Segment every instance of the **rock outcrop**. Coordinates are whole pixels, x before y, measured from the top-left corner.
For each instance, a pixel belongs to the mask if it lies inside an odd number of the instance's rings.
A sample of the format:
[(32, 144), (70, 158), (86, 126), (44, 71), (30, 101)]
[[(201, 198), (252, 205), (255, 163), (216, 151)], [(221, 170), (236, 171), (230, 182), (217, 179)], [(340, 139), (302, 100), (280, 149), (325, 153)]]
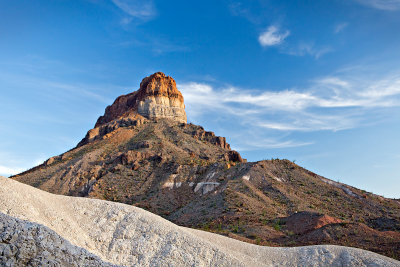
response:
[(292, 215), (288, 217), (283, 219), (282, 221), (285, 225), (287, 229), (297, 235), (306, 233), (320, 228), (326, 225), (342, 223), (343, 221), (325, 214), (322, 214), (315, 212), (302, 211), (304, 212), (299, 212)]
[(127, 116), (133, 113), (137, 113), (142, 116), (149, 119), (162, 118), (168, 118), (179, 122), (186, 123), (187, 121), (183, 96), (176, 86), (176, 82), (172, 77), (168, 76), (161, 72), (158, 72), (143, 79), (138, 90), (129, 94), (118, 97), (112, 105), (107, 107), (104, 115), (99, 118), (95, 124), (95, 128), (110, 122), (122, 116)]
[(0, 212), (0, 266), (86, 266), (94, 267), (98, 266), (107, 267), (116, 266), (102, 260), (97, 256), (80, 247), (72, 245), (69, 241), (63, 238), (55, 232), (43, 225), (24, 220), (18, 219)]
[[(86, 136), (79, 142), (78, 147), (97, 140), (107, 138), (116, 130), (121, 127), (139, 126), (147, 120), (168, 119), (181, 123), (186, 123), (187, 121), (183, 96), (176, 86), (176, 82), (172, 77), (168, 76), (161, 72), (158, 72), (143, 79), (138, 90), (126, 95), (119, 96), (114, 103), (106, 108), (104, 115), (99, 117), (94, 128), (88, 131)], [(219, 140), (222, 147), (226, 146), (225, 140)]]

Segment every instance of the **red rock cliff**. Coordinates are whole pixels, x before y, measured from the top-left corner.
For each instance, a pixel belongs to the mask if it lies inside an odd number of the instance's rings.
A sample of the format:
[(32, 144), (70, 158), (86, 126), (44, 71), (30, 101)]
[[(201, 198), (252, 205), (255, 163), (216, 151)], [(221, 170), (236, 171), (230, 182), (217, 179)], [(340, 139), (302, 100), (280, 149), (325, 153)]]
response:
[(120, 96), (116, 99), (112, 105), (107, 107), (103, 116), (99, 117), (95, 125), (95, 128), (128, 114), (132, 112), (137, 113), (149, 119), (158, 118), (169, 118), (177, 121), (186, 123), (187, 121), (183, 96), (176, 86), (176, 83), (172, 77), (166, 76), (163, 72), (158, 72), (143, 79), (138, 90), (129, 94)]

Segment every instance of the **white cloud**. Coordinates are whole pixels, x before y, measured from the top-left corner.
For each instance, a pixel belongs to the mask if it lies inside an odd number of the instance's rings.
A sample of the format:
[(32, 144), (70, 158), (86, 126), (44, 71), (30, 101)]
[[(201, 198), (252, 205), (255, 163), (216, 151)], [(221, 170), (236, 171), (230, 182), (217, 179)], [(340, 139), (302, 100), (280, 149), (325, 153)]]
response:
[(297, 89), (288, 89), (280, 91), (256, 91), (231, 86), (220, 88), (216, 88), (209, 84), (191, 82), (189, 83), (179, 84), (179, 88), (183, 93), (189, 117), (194, 118), (199, 117), (207, 113), (218, 114), (222, 117), (231, 118), (237, 123), (249, 123), (255, 127), (287, 132), (298, 131), (319, 131), (323, 130), (336, 131), (354, 128), (371, 120), (375, 112), (385, 108), (400, 107), (400, 71), (399, 74), (386, 76), (376, 80), (372, 80), (367, 77), (359, 77), (355, 74), (348, 73), (344, 75), (334, 75), (314, 80), (309, 87), (301, 90)]
[[(13, 151), (5, 153), (0, 151), (0, 161), (2, 165), (0, 165), (0, 176), (5, 176), (7, 177), (13, 175), (18, 174), (27, 170), (35, 166), (39, 165), (43, 163), (45, 157), (41, 156), (36, 157), (31, 159), (24, 159), (24, 155), (20, 153)], [(2, 148), (2, 151), (7, 150), (6, 148)]]
[(57, 90), (61, 90), (69, 92), (73, 94), (74, 95), (79, 95), (84, 98), (90, 99), (94, 99), (97, 101), (104, 103), (110, 103), (112, 100), (99, 94), (94, 92), (96, 88), (90, 88), (93, 90), (86, 89), (84, 88), (88, 88), (92, 86), (84, 84), (79, 85), (75, 85), (66, 83), (62, 83), (55, 81), (49, 81), (37, 79), (37, 83), (35, 83), (45, 88)]
[(123, 25), (127, 25), (131, 23), (133, 19), (133, 17), (125, 17), (121, 19), (120, 23)]
[(288, 30), (284, 31), (280, 31), (280, 29), (273, 25), (267, 28), (267, 30), (261, 33), (258, 38), (260, 44), (265, 47), (268, 46), (275, 46), (280, 44), (288, 37), (290, 33)]
[(358, 120), (354, 113), (341, 114), (331, 115), (326, 115), (310, 112), (300, 112), (296, 114), (285, 114), (284, 118), (279, 117), (279, 121), (266, 121), (262, 119), (258, 122), (257, 126), (268, 129), (282, 131), (296, 131), (300, 132), (321, 131), (332, 131), (334, 132), (354, 128)]
[(400, 76), (392, 76), (392, 77), (385, 79), (379, 81), (369, 86), (367, 90), (360, 92), (361, 97), (376, 99), (376, 98), (380, 99), (393, 96), (398, 95), (400, 94)]
[[(117, 44), (116, 46), (125, 47), (133, 46), (140, 47), (144, 49), (148, 49), (152, 51), (155, 55), (159, 55), (167, 53), (180, 52), (188, 52), (192, 50), (188, 45), (180, 44), (175, 41), (170, 41), (169, 39), (158, 36), (147, 36), (146, 38), (136, 39), (132, 39), (128, 41), (124, 41)], [(131, 19), (126, 23), (130, 23)]]
[(316, 47), (313, 43), (305, 42), (301, 42), (296, 46), (288, 48), (283, 48), (281, 53), (285, 53), (290, 55), (299, 56), (303, 56), (308, 55), (312, 56), (317, 59), (326, 54), (333, 51), (334, 50), (330, 47), (326, 46), (320, 47)]
[(1, 166), (0, 164), (0, 175), (4, 176), (8, 176), (17, 174), (22, 172), (26, 169), (20, 168), (12, 168), (4, 166)]
[(349, 24), (346, 22), (342, 22), (344, 23), (340, 23), (336, 25), (334, 29), (334, 33), (336, 33), (336, 34), (341, 32), (347, 27), (348, 27)]
[(328, 77), (330, 76), (326, 77), (316, 80), (316, 83), (322, 85), (329, 87), (334, 87), (332, 88), (338, 87), (345, 88), (349, 87), (349, 82), (341, 79), (337, 77)]
[(293, 140), (282, 141), (274, 139), (268, 138), (270, 139), (263, 139), (255, 141), (252, 141), (248, 139), (243, 142), (243, 147), (235, 148), (235, 149), (242, 151), (258, 149), (268, 149), (287, 148), (298, 147), (311, 145), (314, 143), (312, 142), (297, 142)]
[(215, 108), (219, 107), (224, 108), (232, 104), (248, 104), (254, 107), (261, 107), (273, 110), (297, 110), (302, 109), (311, 102), (315, 101), (315, 97), (308, 93), (303, 93), (290, 90), (286, 90), (277, 92), (269, 91), (257, 94), (249, 90), (245, 90), (234, 87), (229, 87), (221, 89), (217, 91), (211, 85), (191, 82), (192, 83), (181, 84), (180, 89), (184, 95), (185, 99), (185, 102), (189, 102), (191, 106), (195, 107), (199, 105), (208, 106)]
[(252, 12), (250, 8), (246, 7), (243, 3), (238, 2), (234, 2), (228, 5), (230, 11), (233, 16), (237, 16), (242, 17), (246, 19), (250, 22), (254, 24), (259, 24), (262, 20), (261, 16), (256, 14)]
[(122, 19), (121, 23), (124, 24), (128, 24), (131, 22), (132, 18), (137, 18), (145, 20), (153, 18), (156, 14), (156, 11), (152, 0), (112, 0), (113, 3), (130, 17), (124, 18)]
[(391, 11), (400, 10), (400, 0), (355, 0), (361, 4), (372, 7), (377, 9)]

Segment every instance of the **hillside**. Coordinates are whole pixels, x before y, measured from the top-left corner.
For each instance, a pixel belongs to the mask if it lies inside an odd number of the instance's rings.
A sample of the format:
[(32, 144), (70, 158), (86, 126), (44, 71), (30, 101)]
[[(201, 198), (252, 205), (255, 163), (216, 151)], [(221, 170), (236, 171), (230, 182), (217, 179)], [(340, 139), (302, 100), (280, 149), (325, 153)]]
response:
[(138, 91), (118, 98), (99, 119), (95, 126), (75, 148), (61, 155), (50, 158), (43, 164), (12, 178), (51, 193), (102, 199), (138, 206), (161, 216), (179, 225), (206, 230), (250, 243), (272, 246), (290, 246), (324, 244), (332, 244), (357, 247), (373, 251), (400, 260), (400, 201), (384, 198), (317, 175), (287, 160), (274, 159), (255, 162), (246, 162), (237, 151), (232, 150), (224, 137), (219, 137), (197, 125), (187, 124), (182, 96), (171, 78), (161, 73), (157, 73), (144, 79)]
[(6, 266), (153, 266), (232, 266), (325, 266), (329, 265), (342, 266), (400, 266), (398, 261), (363, 250), (334, 246), (316, 246), (296, 248), (274, 248), (252, 245), (217, 235), (177, 226), (147, 211), (128, 205), (84, 198), (76, 198), (54, 195), (0, 176), (0, 262)]

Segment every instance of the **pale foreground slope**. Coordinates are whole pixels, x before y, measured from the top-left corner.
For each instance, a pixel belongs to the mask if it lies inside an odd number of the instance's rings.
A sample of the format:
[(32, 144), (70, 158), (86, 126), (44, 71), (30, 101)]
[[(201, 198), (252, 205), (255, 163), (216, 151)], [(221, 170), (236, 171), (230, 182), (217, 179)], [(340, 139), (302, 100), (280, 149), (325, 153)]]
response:
[(0, 176), (0, 260), (3, 265), (9, 264), (15, 266), (34, 265), (67, 266), (71, 265), (80, 266), (118, 265), (129, 266), (274, 266), (400, 266), (400, 262), (374, 253), (358, 249), (338, 246), (316, 246), (292, 248), (275, 248), (252, 245), (217, 235), (196, 230), (180, 227), (158, 216), (139, 208), (123, 204), (91, 199), (54, 195)]

